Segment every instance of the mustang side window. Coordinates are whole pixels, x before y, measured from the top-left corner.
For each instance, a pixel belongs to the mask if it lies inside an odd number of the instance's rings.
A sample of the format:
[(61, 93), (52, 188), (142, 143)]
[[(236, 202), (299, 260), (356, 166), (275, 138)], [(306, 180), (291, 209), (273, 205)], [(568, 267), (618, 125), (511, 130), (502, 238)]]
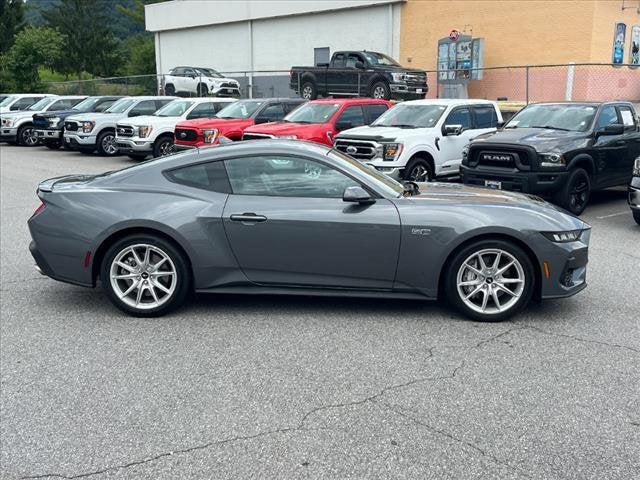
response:
[(320, 198), (342, 198), (345, 188), (360, 185), (344, 174), (324, 164), (304, 158), (281, 156), (260, 156), (225, 160), (229, 181), (234, 194), (243, 195), (293, 197)]
[(165, 176), (172, 182), (196, 188), (213, 191), (221, 193), (231, 193), (231, 190), (224, 166), (222, 161), (203, 163), (175, 169), (164, 172)]

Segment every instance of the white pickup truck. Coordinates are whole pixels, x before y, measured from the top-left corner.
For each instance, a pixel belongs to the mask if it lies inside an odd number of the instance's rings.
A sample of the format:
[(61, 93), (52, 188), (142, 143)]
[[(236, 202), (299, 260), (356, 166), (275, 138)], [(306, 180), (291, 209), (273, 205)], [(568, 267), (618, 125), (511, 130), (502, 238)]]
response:
[(335, 148), (362, 162), (370, 165), (396, 179), (422, 182), (458, 174), (465, 146), (475, 137), (484, 133), (495, 131), (498, 125), (502, 123), (502, 117), (497, 103), (485, 100), (466, 100), (437, 99), (408, 101), (398, 104), (384, 113), (370, 125), (346, 130), (337, 135), (335, 139)]
[(208, 95), (222, 97), (240, 97), (240, 87), (239, 82), (233, 79), (225, 77), (214, 69), (198, 67), (175, 67), (163, 78), (165, 95), (186, 94), (190, 96), (204, 97)]
[(150, 155), (157, 157), (171, 153), (173, 149), (175, 125), (183, 121), (200, 118), (211, 118), (228, 104), (236, 101), (236, 99), (228, 98), (191, 98), (174, 100), (153, 114), (124, 120), (116, 124), (116, 146), (121, 153), (127, 154), (130, 158), (140, 160)]

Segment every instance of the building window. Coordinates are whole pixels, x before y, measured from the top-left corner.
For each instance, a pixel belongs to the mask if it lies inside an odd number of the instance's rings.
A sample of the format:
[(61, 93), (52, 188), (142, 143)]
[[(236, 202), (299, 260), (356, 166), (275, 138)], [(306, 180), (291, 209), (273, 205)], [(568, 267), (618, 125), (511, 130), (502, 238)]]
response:
[(321, 47), (319, 48), (314, 48), (314, 63), (316, 67), (320, 64), (325, 63), (325, 64), (330, 62), (330, 47)]

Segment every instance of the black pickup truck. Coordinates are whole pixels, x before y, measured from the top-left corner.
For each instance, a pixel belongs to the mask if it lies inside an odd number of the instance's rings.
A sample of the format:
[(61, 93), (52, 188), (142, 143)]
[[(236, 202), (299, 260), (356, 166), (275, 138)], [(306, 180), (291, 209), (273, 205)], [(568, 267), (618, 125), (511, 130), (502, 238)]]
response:
[(381, 53), (368, 51), (338, 51), (333, 54), (329, 64), (321, 64), (316, 67), (293, 66), (290, 73), (290, 88), (307, 100), (312, 100), (322, 96), (361, 96), (382, 99), (393, 99), (402, 100), (423, 99), (428, 91), (427, 76), (425, 71), (403, 67), (390, 57)]
[(630, 182), (635, 158), (640, 157), (640, 126), (633, 104), (626, 102), (565, 102), (532, 104), (521, 110), (501, 129), (496, 132), (478, 136), (463, 150), (461, 170), (463, 183), (535, 194), (548, 198), (576, 215), (581, 214), (586, 207), (592, 190), (625, 185)]

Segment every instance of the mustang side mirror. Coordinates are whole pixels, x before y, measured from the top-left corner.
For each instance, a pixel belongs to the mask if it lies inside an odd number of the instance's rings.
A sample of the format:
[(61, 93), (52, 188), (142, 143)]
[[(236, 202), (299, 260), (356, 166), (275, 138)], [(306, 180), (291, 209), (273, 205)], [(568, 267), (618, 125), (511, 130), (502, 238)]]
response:
[(443, 134), (444, 136), (455, 135), (459, 135), (462, 133), (463, 129), (462, 125), (445, 125), (443, 129)]
[(375, 203), (375, 201), (368, 192), (361, 187), (357, 186), (354, 186), (346, 188), (343, 194), (343, 201), (346, 202), (356, 203), (363, 204), (368, 204)]
[(625, 129), (624, 125), (620, 124), (609, 124), (611, 125), (607, 125), (603, 128), (597, 132), (597, 134), (602, 135), (620, 135), (624, 133), (624, 129)]

